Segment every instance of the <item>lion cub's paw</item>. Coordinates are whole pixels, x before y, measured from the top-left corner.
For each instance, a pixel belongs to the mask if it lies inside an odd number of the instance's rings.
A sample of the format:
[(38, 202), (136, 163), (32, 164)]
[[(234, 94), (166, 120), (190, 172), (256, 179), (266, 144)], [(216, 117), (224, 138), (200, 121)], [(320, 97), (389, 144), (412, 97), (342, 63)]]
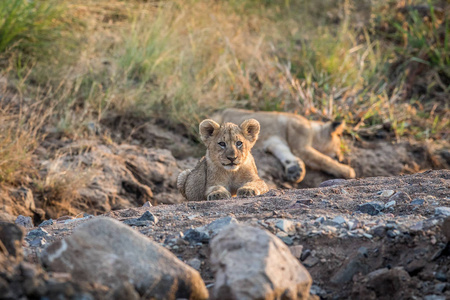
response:
[(352, 179), (356, 178), (356, 174), (354, 169), (350, 167), (348, 169), (348, 173), (346, 177), (348, 179)]
[(295, 161), (294, 161), (289, 164), (285, 166), (285, 175), (287, 180), (291, 182), (295, 182), (297, 183), (302, 181), (305, 175), (305, 166), (303, 162), (299, 160)]
[(243, 187), (237, 190), (237, 197), (250, 197), (255, 196), (260, 194), (256, 189), (245, 187)]
[(214, 192), (210, 193), (207, 197), (207, 200), (214, 200), (227, 199), (231, 198), (231, 194), (227, 191), (216, 191), (218, 192)]

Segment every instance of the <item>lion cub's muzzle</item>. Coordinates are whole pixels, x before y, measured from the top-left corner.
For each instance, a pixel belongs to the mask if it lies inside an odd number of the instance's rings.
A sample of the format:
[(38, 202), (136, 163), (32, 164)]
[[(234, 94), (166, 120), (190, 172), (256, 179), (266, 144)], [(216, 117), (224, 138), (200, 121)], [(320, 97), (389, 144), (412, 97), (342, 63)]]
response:
[(240, 162), (238, 159), (238, 157), (227, 157), (227, 159), (229, 162), (222, 163), (225, 169), (230, 170), (237, 170), (239, 168)]

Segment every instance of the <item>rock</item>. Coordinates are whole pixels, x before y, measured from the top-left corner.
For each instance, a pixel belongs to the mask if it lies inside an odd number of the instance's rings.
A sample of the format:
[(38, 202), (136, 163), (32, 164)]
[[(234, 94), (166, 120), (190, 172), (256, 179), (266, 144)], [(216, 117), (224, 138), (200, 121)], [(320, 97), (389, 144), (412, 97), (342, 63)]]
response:
[(366, 261), (367, 254), (367, 250), (365, 247), (361, 247), (355, 257), (348, 259), (346, 263), (331, 277), (331, 282), (338, 284), (343, 284), (349, 282), (353, 279), (353, 276), (357, 274), (361, 274), (365, 275), (369, 272), (370, 268)]
[(410, 206), (411, 205), (419, 206), (424, 204), (425, 202), (425, 200), (423, 199), (417, 198), (415, 199), (410, 202)]
[(187, 260), (187, 264), (193, 268), (198, 271), (198, 269), (199, 271), (202, 263), (203, 262), (199, 259), (197, 258), (193, 258), (188, 261)]
[(146, 211), (142, 216), (138, 218), (128, 219), (124, 221), (124, 225), (125, 224), (132, 226), (147, 226), (152, 224), (156, 224), (158, 221), (157, 217), (153, 215), (150, 211)]
[(9, 253), (5, 253), (5, 255), (10, 255), (14, 257), (18, 260), (22, 260), (23, 256), (22, 244), (24, 236), (24, 232), (22, 228), (14, 224), (8, 223), (0, 222), (0, 240), (4, 247), (0, 247), (0, 254), (5, 250)]
[(446, 300), (446, 296), (438, 295), (428, 295), (423, 298), (425, 300)]
[(28, 243), (30, 247), (43, 247), (47, 242), (45, 238), (43, 237), (39, 237), (37, 238), (36, 238), (32, 240)]
[(393, 190), (384, 190), (377, 193), (382, 197), (389, 197), (393, 195), (394, 195), (395, 191)]
[(386, 230), (385, 226), (376, 226), (371, 229), (371, 233), (375, 236), (383, 238), (386, 234)]
[(26, 228), (30, 228), (34, 227), (31, 217), (27, 217), (22, 215), (19, 215), (15, 221), (15, 224), (22, 226)]
[(411, 202), (411, 198), (410, 197), (407, 193), (400, 191), (401, 192), (397, 192), (389, 198), (389, 202), (394, 201), (397, 203), (402, 203), (400, 204), (409, 203)]
[(29, 240), (36, 239), (34, 238), (41, 237), (47, 237), (51, 235), (44, 229), (42, 228), (38, 228), (33, 230), (32, 230), (27, 234), (26, 238)]
[(281, 219), (276, 222), (275, 226), (280, 229), (286, 233), (295, 233), (295, 226), (293, 222), (289, 220), (283, 219)]
[(290, 250), (292, 255), (298, 259), (300, 259), (302, 254), (303, 249), (303, 245), (297, 245), (293, 246), (290, 246), (289, 249)]
[(384, 204), (380, 202), (368, 202), (370, 203), (365, 203), (358, 206), (358, 210), (364, 213), (366, 213), (373, 216), (379, 214), (384, 207)]
[(376, 299), (412, 299), (404, 292), (407, 292), (410, 285), (410, 281), (411, 279), (408, 273), (401, 267), (396, 267), (392, 269), (385, 268), (377, 270), (370, 273), (365, 276), (367, 282), (365, 285), (365, 289), (360, 290), (358, 296), (354, 295), (354, 299), (366, 299), (368, 295), (374, 291)]
[(150, 204), (152, 203), (148, 201), (146, 202), (141, 206), (144, 207), (151, 207), (154, 205)]
[(319, 225), (324, 223), (326, 219), (326, 218), (322, 216), (317, 218), (316, 218), (314, 222), (316, 225)]
[(444, 221), (442, 226), (442, 230), (444, 235), (449, 243), (450, 241), (450, 217), (447, 217)]
[(178, 298), (201, 299), (208, 299), (208, 293), (199, 273), (179, 260), (169, 251), (150, 240), (146, 237), (117, 221), (109, 218), (95, 218), (79, 226), (71, 236), (52, 244), (43, 251), (42, 258), (43, 263), (50, 272), (70, 272), (75, 282), (100, 284), (113, 288), (124, 282), (131, 282), (139, 294), (158, 299), (174, 299)]
[(51, 219), (47, 220), (46, 220), (42, 222), (42, 223), (37, 226), (40, 227), (41, 227), (53, 225), (53, 220)]
[(392, 207), (392, 208), (396, 205), (396, 201), (394, 200), (387, 202), (384, 206), (385, 209), (388, 209)]
[(184, 240), (191, 242), (207, 242), (213, 237), (218, 234), (218, 233), (229, 225), (233, 224), (237, 224), (239, 222), (233, 217), (228, 216), (223, 218), (218, 219), (205, 226), (202, 226), (194, 229), (190, 229), (184, 232)]
[(308, 299), (312, 280), (308, 272), (290, 252), (288, 248), (277, 238), (269, 232), (259, 228), (236, 224), (228, 227), (218, 234), (211, 242), (211, 262), (215, 275), (216, 282), (213, 288), (213, 297), (217, 299)]
[(450, 217), (450, 207), (438, 207), (436, 208), (435, 209), (435, 215), (437, 216), (441, 216)]
[(306, 267), (310, 268), (316, 265), (317, 265), (317, 262), (318, 264), (320, 260), (316, 257), (312, 256), (309, 256), (303, 261), (303, 265)]
[(285, 244), (289, 246), (293, 245), (293, 239), (291, 237), (287, 236), (285, 237), (281, 237), (280, 240), (282, 240)]
[(347, 180), (343, 179), (332, 179), (324, 181), (318, 185), (319, 188), (326, 187), (336, 186), (345, 184)]

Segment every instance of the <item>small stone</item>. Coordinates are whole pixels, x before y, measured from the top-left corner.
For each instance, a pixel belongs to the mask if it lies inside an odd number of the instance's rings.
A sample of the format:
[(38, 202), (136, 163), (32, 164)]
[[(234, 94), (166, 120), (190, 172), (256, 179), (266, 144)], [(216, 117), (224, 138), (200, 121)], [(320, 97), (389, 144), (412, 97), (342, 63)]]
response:
[(292, 255), (298, 259), (300, 259), (302, 255), (303, 249), (303, 245), (297, 245), (293, 246), (290, 246), (289, 249), (291, 251)]
[(188, 261), (187, 260), (187, 264), (193, 268), (198, 271), (198, 269), (199, 271), (202, 263), (203, 262), (199, 259), (197, 258), (193, 258)]
[(420, 221), (416, 223), (410, 227), (410, 230), (413, 231), (422, 231), (423, 229), (423, 221)]
[(437, 216), (441, 216), (450, 217), (450, 207), (438, 207), (436, 208), (435, 209), (435, 215)]
[(311, 254), (312, 253), (311, 250), (307, 249), (304, 252), (303, 250), (300, 260), (302, 261), (306, 260)]
[(446, 282), (447, 280), (447, 275), (445, 273), (438, 271), (440, 272), (436, 272), (435, 277), (438, 280), (442, 282)]
[(295, 232), (295, 226), (293, 222), (289, 220), (281, 219), (276, 222), (275, 226), (280, 229), (286, 233), (290, 233)]
[(51, 235), (44, 229), (42, 228), (38, 228), (33, 230), (32, 230), (27, 234), (26, 238), (29, 240), (36, 239), (34, 238), (41, 237), (47, 237)]
[(128, 219), (123, 222), (125, 224), (132, 226), (148, 226), (152, 224), (156, 224), (158, 221), (157, 217), (153, 215), (150, 211), (146, 211), (142, 216), (138, 218)]
[(444, 292), (445, 288), (446, 290), (447, 284), (448, 283), (442, 282), (444, 283), (439, 283), (434, 286), (434, 292), (436, 293), (440, 293)]
[(199, 243), (208, 242), (210, 238), (210, 236), (206, 232), (200, 231), (196, 229), (188, 229), (188, 230), (184, 232), (184, 236), (183, 238), (187, 241), (191, 243), (194, 242), (201, 242)]
[(188, 216), (188, 219), (191, 220), (195, 219), (196, 218), (200, 216), (197, 214), (192, 215)]
[(317, 257), (309, 256), (303, 261), (303, 265), (308, 268), (310, 268), (318, 264), (320, 260)]
[(43, 221), (40, 225), (37, 226), (40, 227), (41, 227), (53, 225), (53, 221), (54, 220), (51, 219)]
[(387, 234), (387, 236), (391, 238), (395, 238), (398, 234), (397, 235), (398, 230), (388, 230), (386, 234)]
[(292, 245), (293, 245), (293, 239), (291, 237), (287, 236), (286, 237), (282, 237), (280, 238), (285, 244), (289, 246)]
[(391, 200), (393, 201), (390, 201), (386, 203), (384, 208), (387, 209), (395, 206), (396, 205), (396, 201), (395, 200)]
[(346, 180), (344, 179), (331, 179), (329, 180), (323, 181), (318, 187), (320, 188), (325, 187), (329, 187), (333, 186), (342, 185), (346, 183)]
[(152, 207), (153, 205), (148, 201), (146, 202), (141, 206), (144, 207)]
[(411, 202), (411, 198), (410, 197), (407, 193), (400, 191), (398, 192), (397, 192), (389, 198), (389, 201), (396, 201), (398, 203), (409, 203)]
[(30, 247), (43, 247), (47, 242), (45, 238), (43, 237), (39, 237), (37, 238), (36, 238), (32, 240), (28, 243)]
[(347, 221), (344, 217), (340, 216), (336, 216), (338, 217), (333, 218), (332, 222), (334, 222), (338, 224), (339, 225), (341, 225), (347, 222)]
[(424, 204), (425, 202), (425, 200), (420, 198), (416, 198), (410, 202), (410, 205), (419, 206)]
[(423, 298), (425, 300), (446, 300), (446, 297), (445, 296), (437, 295), (428, 295)]
[(321, 216), (321, 217), (316, 218), (314, 222), (314, 224), (319, 225), (325, 222), (326, 218), (325, 220), (325, 217)]
[(450, 217), (448, 217), (444, 220), (442, 228), (443, 233), (449, 243), (450, 241)]
[(372, 235), (367, 233), (363, 233), (363, 236), (369, 239), (372, 239), (374, 237)]
[(275, 235), (280, 238), (286, 237), (289, 235), (287, 233), (283, 232), (279, 232)]
[(31, 217), (27, 217), (22, 215), (19, 215), (15, 221), (15, 224), (22, 226), (26, 228), (30, 228), (34, 227)]
[(386, 230), (385, 226), (376, 226), (371, 229), (371, 233), (375, 236), (383, 238), (386, 234)]
[(393, 190), (384, 190), (377, 193), (382, 197), (389, 197), (393, 195), (394, 195), (395, 191)]
[(358, 206), (358, 210), (364, 213), (366, 213), (373, 216), (379, 214), (384, 207), (384, 204), (380, 202), (368, 202), (370, 203), (365, 203)]

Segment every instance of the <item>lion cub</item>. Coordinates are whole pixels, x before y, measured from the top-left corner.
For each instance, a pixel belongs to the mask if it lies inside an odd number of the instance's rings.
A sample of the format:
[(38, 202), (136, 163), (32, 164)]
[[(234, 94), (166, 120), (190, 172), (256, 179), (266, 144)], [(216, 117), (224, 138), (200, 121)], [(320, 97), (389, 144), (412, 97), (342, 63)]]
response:
[(285, 169), (285, 175), (288, 180), (292, 182), (298, 182), (302, 181), (305, 175), (305, 164), (312, 169), (320, 170), (335, 176), (343, 178), (355, 178), (355, 173), (354, 169), (333, 159), (335, 157), (342, 161), (342, 155), (340, 151), (340, 137), (344, 129), (345, 123), (341, 122), (328, 122), (310, 121), (299, 115), (291, 113), (271, 112), (257, 112), (248, 110), (236, 109), (227, 109), (222, 112), (215, 115), (213, 119), (220, 122), (239, 122), (245, 119), (252, 118), (256, 119), (261, 125), (261, 130), (260, 137), (256, 146), (262, 148), (271, 153), (278, 159)]
[(259, 178), (251, 149), (258, 138), (260, 127), (259, 122), (253, 119), (246, 120), (239, 126), (232, 123), (225, 123), (221, 125), (210, 119), (206, 119), (200, 123), (199, 128), (201, 139), (207, 148), (206, 154), (199, 162), (194, 169), (189, 169), (182, 172), (178, 177), (177, 182), (177, 186), (180, 192), (187, 200), (192, 201), (225, 199), (235, 195), (239, 197), (248, 197), (262, 194), (267, 192), (268, 188), (264, 181)]

